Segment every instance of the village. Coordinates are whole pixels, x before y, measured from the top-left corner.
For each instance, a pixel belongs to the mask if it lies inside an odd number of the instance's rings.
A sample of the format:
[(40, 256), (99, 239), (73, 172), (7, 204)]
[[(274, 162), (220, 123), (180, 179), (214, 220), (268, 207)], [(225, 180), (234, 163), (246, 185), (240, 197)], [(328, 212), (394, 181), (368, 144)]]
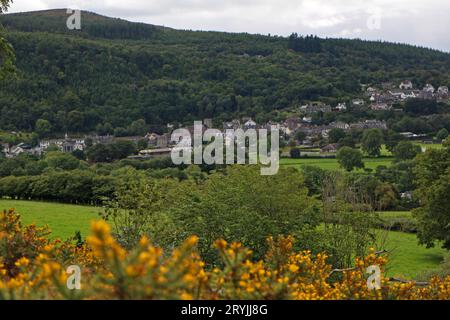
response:
[[(278, 129), (285, 143), (291, 147), (299, 147), (306, 151), (310, 149), (319, 149), (321, 153), (329, 154), (337, 152), (338, 147), (337, 143), (326, 143), (331, 129), (340, 129), (346, 132), (356, 129), (362, 130), (373, 129), (388, 130), (388, 125), (385, 120), (365, 119), (352, 123), (348, 123), (341, 121), (334, 121), (327, 124), (320, 125), (312, 123), (314, 114), (343, 113), (358, 109), (367, 110), (375, 112), (392, 110), (402, 112), (402, 109), (394, 108), (409, 99), (434, 100), (438, 102), (448, 103), (450, 99), (448, 87), (442, 85), (436, 90), (430, 83), (420, 90), (415, 89), (411, 81), (407, 80), (397, 85), (390, 83), (383, 83), (377, 87), (363, 85), (363, 95), (359, 98), (346, 102), (339, 103), (333, 107), (318, 101), (304, 105), (295, 110), (295, 115), (289, 117), (281, 122), (270, 121), (266, 123), (256, 123), (251, 117), (245, 117), (222, 123), (222, 128), (219, 129), (226, 140), (227, 130), (267, 129), (269, 131), (274, 128)], [(67, 133), (64, 138), (56, 139), (42, 139), (35, 147), (25, 143), (14, 145), (2, 143), (1, 150), (7, 158), (13, 158), (25, 153), (40, 157), (51, 147), (64, 153), (83, 152), (89, 146), (97, 144), (108, 144), (117, 141), (129, 141), (136, 144), (140, 141), (144, 141), (146, 148), (139, 150), (137, 155), (129, 156), (133, 159), (145, 159), (170, 155), (172, 147), (177, 143), (171, 140), (171, 134), (175, 128), (173, 124), (167, 124), (167, 132), (160, 134), (151, 132), (143, 136), (121, 137), (115, 137), (111, 135), (101, 136), (94, 134), (81, 137), (70, 137)], [(424, 134), (419, 134), (412, 132), (400, 132), (406, 139), (417, 140), (423, 143), (432, 143), (432, 138)], [(213, 119), (203, 119), (203, 130), (217, 128), (213, 123)], [(194, 129), (193, 125), (183, 128), (188, 130), (192, 136)], [(286, 153), (281, 156), (290, 157)]]

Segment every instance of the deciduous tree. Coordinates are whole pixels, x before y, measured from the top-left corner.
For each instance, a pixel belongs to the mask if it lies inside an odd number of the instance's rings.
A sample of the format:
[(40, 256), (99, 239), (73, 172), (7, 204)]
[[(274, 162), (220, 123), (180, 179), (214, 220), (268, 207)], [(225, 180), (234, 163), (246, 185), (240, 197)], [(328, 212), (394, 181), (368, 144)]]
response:
[(429, 149), (424, 154), (417, 156), (417, 165), (414, 170), (416, 177), (416, 183), (418, 186), (416, 193), (420, 201), (420, 208), (413, 211), (414, 215), (418, 220), (418, 236), (421, 243), (431, 247), (435, 245), (437, 241), (442, 241), (444, 247), (450, 250), (450, 202), (448, 199), (450, 192), (450, 142), (448, 138), (444, 144), (445, 148), (441, 150)]
[(381, 155), (381, 149), (383, 141), (383, 135), (380, 129), (370, 129), (365, 131), (364, 131), (362, 139), (362, 147), (363, 151), (367, 153), (370, 156), (377, 157)]
[(360, 150), (351, 148), (349, 147), (343, 147), (338, 150), (336, 157), (341, 167), (350, 172), (356, 168), (364, 168), (363, 157), (363, 155)]

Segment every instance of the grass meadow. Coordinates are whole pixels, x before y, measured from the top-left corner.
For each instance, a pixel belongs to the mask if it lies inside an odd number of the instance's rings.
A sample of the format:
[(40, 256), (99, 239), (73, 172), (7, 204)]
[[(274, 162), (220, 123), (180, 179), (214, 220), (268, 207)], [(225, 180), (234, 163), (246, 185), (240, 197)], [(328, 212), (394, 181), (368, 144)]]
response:
[[(23, 224), (35, 224), (39, 226), (48, 225), (52, 232), (51, 238), (66, 239), (73, 236), (76, 231), (81, 231), (83, 238), (89, 234), (90, 224), (90, 220), (99, 219), (100, 208), (85, 206), (30, 201), (0, 200), (0, 208), (5, 209), (14, 208), (22, 217)], [(380, 231), (379, 242), (385, 241), (387, 250), (389, 251), (390, 259), (388, 274), (390, 276), (397, 276), (409, 279), (413, 279), (426, 271), (438, 268), (439, 265), (447, 251), (438, 247), (429, 249), (419, 245), (417, 241), (416, 235), (401, 232), (385, 231)], [(410, 212), (385, 212), (386, 217), (410, 217)]]
[[(298, 159), (284, 158), (280, 160), (280, 165), (300, 168), (303, 166), (316, 166), (323, 169), (328, 170), (342, 170), (339, 165), (337, 159), (333, 158), (322, 158), (324, 159), (316, 158), (304, 158)], [(382, 158), (364, 158), (365, 167), (374, 170), (379, 166), (390, 166), (394, 158)]]
[(29, 201), (5, 200), (0, 200), (0, 210), (6, 209), (15, 209), (17, 213), (21, 214), (23, 224), (27, 225), (31, 224), (35, 224), (39, 226), (43, 226), (48, 225), (52, 231), (51, 238), (55, 238), (66, 239), (73, 236), (76, 231), (80, 231), (83, 237), (89, 234), (91, 220), (99, 219), (99, 215), (100, 209), (95, 207), (43, 202)]

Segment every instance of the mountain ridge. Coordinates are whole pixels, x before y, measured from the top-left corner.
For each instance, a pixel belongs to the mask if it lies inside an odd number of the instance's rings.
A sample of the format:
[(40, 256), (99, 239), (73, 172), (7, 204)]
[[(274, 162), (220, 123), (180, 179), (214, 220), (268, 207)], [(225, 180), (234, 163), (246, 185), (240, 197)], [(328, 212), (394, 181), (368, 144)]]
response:
[[(268, 37), (270, 37), (285, 39), (288, 37), (277, 35), (271, 36), (262, 34), (243, 32), (232, 32), (212, 30), (201, 30), (177, 29), (166, 26), (157, 25), (143, 22), (137, 22), (128, 20), (118, 17), (112, 17), (94, 12), (91, 11), (81, 10), (82, 17), (89, 22), (98, 21), (104, 21), (124, 23), (132, 25), (146, 26), (163, 30), (178, 32), (209, 33), (213, 33), (229, 35), (242, 35)], [(58, 8), (56, 9), (50, 9), (34, 11), (30, 11), (11, 13), (7, 13), (0, 16), (0, 23), (2, 23), (4, 27), (13, 27), (12, 30), (28, 32), (23, 26), (19, 26), (11, 21), (10, 18), (33, 16), (42, 17), (62, 18), (66, 19), (71, 15), (67, 13), (68, 8)], [(392, 42), (381, 40), (366, 40), (357, 38), (353, 39), (347, 38), (341, 38), (325, 37), (324, 40), (360, 41), (368, 43), (380, 43), (394, 45), (405, 46), (422, 50), (428, 50), (450, 55), (450, 53), (439, 49), (398, 42)], [(51, 33), (56, 31), (55, 29), (44, 30)]]

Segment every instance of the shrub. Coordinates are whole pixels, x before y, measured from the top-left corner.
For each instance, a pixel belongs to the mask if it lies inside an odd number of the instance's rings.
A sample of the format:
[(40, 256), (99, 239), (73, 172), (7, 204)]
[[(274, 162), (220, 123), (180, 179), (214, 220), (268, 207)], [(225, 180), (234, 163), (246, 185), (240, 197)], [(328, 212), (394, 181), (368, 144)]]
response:
[[(192, 299), (370, 299), (450, 299), (450, 277), (443, 278), (435, 277), (425, 286), (419, 288), (414, 282), (404, 283), (393, 283), (381, 275), (381, 289), (371, 291), (367, 285), (368, 277), (366, 270), (368, 266), (377, 265), (383, 270), (387, 260), (372, 250), (366, 258), (356, 258), (354, 267), (346, 270), (333, 270), (328, 263), (326, 254), (312, 255), (310, 251), (296, 252), (293, 248), (293, 237), (268, 238), (268, 250), (263, 260), (252, 260), (252, 252), (239, 243), (228, 243), (223, 240), (216, 241), (214, 245), (221, 259), (220, 267), (211, 268), (203, 262), (196, 248), (198, 241), (197, 236), (191, 236), (180, 246), (167, 253), (155, 246), (144, 236), (133, 251), (127, 251), (114, 240), (107, 223), (100, 221), (92, 223), (92, 233), (86, 244), (77, 244), (50, 242), (35, 234), (29, 235), (29, 241), (38, 244), (31, 255), (24, 248), (16, 250), (14, 257), (3, 250), (0, 259), (0, 299)], [(29, 233), (20, 225), (19, 216), (12, 211), (2, 213), (0, 239), (3, 246), (10, 237), (22, 238)], [(70, 264), (79, 264), (82, 271), (82, 290), (70, 291), (66, 285), (68, 277), (64, 267)], [(13, 228), (6, 227), (11, 221)]]

